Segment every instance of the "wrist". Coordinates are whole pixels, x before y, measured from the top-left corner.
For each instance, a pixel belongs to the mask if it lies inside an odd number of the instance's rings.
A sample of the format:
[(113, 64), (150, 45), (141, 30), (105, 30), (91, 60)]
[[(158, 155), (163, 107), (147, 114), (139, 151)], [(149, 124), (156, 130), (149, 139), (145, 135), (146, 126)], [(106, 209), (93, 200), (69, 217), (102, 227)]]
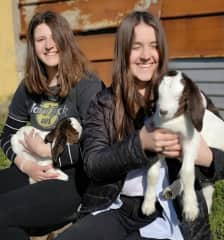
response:
[(49, 144), (45, 144), (45, 145), (42, 152), (42, 157), (45, 158), (51, 158), (52, 157), (51, 150), (51, 145), (48, 143)]
[(144, 127), (139, 131), (139, 135), (141, 147), (144, 151), (146, 148), (145, 141), (145, 137), (144, 134), (145, 136), (145, 131), (147, 131), (145, 127)]

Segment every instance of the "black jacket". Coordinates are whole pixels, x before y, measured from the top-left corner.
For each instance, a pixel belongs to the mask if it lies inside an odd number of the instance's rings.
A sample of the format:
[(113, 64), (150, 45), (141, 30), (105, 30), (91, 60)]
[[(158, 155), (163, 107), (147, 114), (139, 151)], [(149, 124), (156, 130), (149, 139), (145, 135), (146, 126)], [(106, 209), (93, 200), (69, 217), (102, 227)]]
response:
[[(98, 94), (96, 100), (91, 102), (88, 110), (88, 114), (83, 133), (82, 144), (84, 156), (84, 166), (87, 174), (91, 180), (89, 187), (83, 198), (83, 204), (81, 209), (81, 213), (87, 213), (108, 207), (117, 197), (121, 190), (128, 171), (139, 168), (143, 166), (149, 166), (153, 164), (155, 153), (143, 151), (140, 144), (139, 134), (139, 130), (137, 129), (122, 141), (117, 142), (114, 135), (113, 116), (113, 96), (110, 88), (104, 90)], [(200, 212), (199, 216), (194, 222), (188, 223), (182, 217), (180, 196), (174, 201), (174, 205), (181, 224), (181, 229), (185, 240), (210, 240), (211, 236), (208, 218), (207, 206), (204, 198), (202, 194), (201, 187), (203, 183), (214, 181), (223, 177), (224, 173), (222, 169), (224, 169), (224, 153), (216, 149), (212, 149), (214, 158), (213, 165), (209, 168), (197, 168), (197, 173), (195, 185), (199, 204)], [(177, 178), (176, 177), (180, 168), (180, 161), (173, 159), (169, 159), (168, 164), (170, 182)]]

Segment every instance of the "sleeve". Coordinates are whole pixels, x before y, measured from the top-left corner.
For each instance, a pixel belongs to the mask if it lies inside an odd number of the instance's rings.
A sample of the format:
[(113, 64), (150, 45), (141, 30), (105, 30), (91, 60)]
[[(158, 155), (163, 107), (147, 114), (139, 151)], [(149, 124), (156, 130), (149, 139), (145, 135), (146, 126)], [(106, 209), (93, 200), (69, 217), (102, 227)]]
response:
[[(96, 95), (104, 86), (102, 81), (98, 79), (95, 75), (90, 75), (88, 78), (80, 80), (75, 89), (75, 91), (74, 98), (75, 98), (74, 102), (76, 102), (76, 107), (78, 112), (78, 116), (73, 116), (76, 117), (80, 120), (82, 127), (86, 119), (86, 113), (90, 102)], [(60, 156), (59, 159), (59, 163), (60, 167), (64, 168), (77, 163), (81, 157), (81, 153), (79, 144), (67, 144), (63, 152)]]
[(7, 158), (12, 161), (15, 159), (16, 155), (13, 151), (12, 149), (11, 142), (11, 136), (16, 133), (18, 129), (26, 125), (28, 120), (28, 113), (25, 102), (26, 102), (25, 98), (26, 94), (25, 87), (23, 83), (21, 83), (15, 93), (9, 107), (9, 113), (6, 119), (0, 138), (0, 146)]
[[(152, 161), (152, 157), (145, 154), (141, 147), (139, 135), (139, 131), (135, 131), (123, 140), (114, 143), (110, 135), (111, 133), (110, 129), (112, 124), (112, 117), (107, 116), (107, 112), (112, 111), (111, 107), (107, 106), (107, 107), (104, 106), (96, 100), (91, 102), (90, 107), (89, 105), (88, 113), (84, 127), (84, 130), (82, 140), (83, 153), (84, 163), (84, 167), (87, 174), (93, 181), (102, 182), (109, 182), (121, 179), (126, 175), (128, 171), (139, 168), (148, 164)], [(104, 110), (108, 107), (108, 109)]]
[(11, 103), (9, 107), (9, 111), (10, 115), (20, 120), (26, 121), (30, 120), (29, 119), (28, 107), (29, 95), (26, 89), (25, 85), (23, 81), (22, 80), (16, 91), (12, 99)]
[(224, 179), (224, 152), (218, 149), (212, 148), (211, 149), (211, 150), (213, 154), (213, 159), (212, 163), (210, 167), (199, 167), (200, 172), (199, 174), (199, 178), (200, 182), (205, 183), (213, 183), (216, 181)]

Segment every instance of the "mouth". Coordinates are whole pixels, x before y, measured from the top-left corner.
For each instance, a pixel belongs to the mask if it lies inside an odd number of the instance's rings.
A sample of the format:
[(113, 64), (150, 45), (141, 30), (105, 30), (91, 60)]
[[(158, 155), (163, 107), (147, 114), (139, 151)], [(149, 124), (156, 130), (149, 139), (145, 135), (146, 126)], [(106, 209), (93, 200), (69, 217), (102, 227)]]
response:
[(58, 54), (58, 52), (47, 52), (43, 54), (46, 56), (54, 56)]
[(136, 63), (136, 65), (140, 68), (145, 69), (149, 69), (150, 68), (155, 64), (157, 63), (153, 62), (151, 63)]

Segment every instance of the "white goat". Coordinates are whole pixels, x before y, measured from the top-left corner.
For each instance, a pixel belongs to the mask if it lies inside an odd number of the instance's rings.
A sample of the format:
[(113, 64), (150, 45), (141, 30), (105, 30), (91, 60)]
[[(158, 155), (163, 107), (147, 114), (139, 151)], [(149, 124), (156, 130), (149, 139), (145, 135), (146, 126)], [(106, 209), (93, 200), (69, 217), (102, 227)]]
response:
[[(78, 143), (82, 130), (80, 123), (74, 118), (68, 118), (60, 121), (52, 131), (48, 132), (39, 130), (31, 126), (25, 126), (19, 129), (11, 138), (12, 149), (16, 154), (20, 156), (26, 161), (34, 160), (38, 162), (39, 165), (44, 166), (53, 163), (54, 167), (57, 165), (58, 157), (62, 153), (66, 143)], [(52, 159), (46, 158), (42, 158), (37, 156), (33, 156), (32, 154), (25, 150), (23, 145), (20, 141), (24, 142), (24, 133), (29, 134), (33, 130), (40, 135), (43, 140), (47, 143), (52, 143)], [(48, 170), (53, 173), (57, 172), (59, 175), (57, 179), (67, 181), (68, 179), (68, 175), (58, 168)], [(35, 182), (31, 177), (29, 180), (30, 184), (35, 183)]]
[[(199, 210), (194, 186), (195, 178), (195, 159), (197, 158), (200, 141), (200, 137), (202, 136), (209, 146), (224, 150), (224, 142), (222, 138), (224, 135), (224, 122), (212, 112), (206, 109), (207, 107), (207, 100), (193, 81), (184, 74), (180, 72), (174, 72), (169, 76), (165, 76), (162, 80), (159, 86), (158, 93), (157, 112), (155, 115), (155, 123), (157, 127), (169, 129), (180, 134), (182, 143), (182, 165), (180, 171), (180, 179), (175, 181), (172, 185), (163, 192), (165, 195), (169, 195), (170, 191), (177, 191), (177, 194), (183, 192), (183, 212), (186, 220), (192, 221), (198, 216)], [(149, 215), (155, 211), (156, 192), (155, 188), (158, 178), (161, 164), (164, 159), (163, 155), (158, 155), (158, 161), (148, 170), (147, 181), (147, 187), (142, 208), (144, 214)], [(205, 197), (209, 213), (212, 205), (212, 197), (214, 189), (211, 183), (210, 185), (202, 189)]]

